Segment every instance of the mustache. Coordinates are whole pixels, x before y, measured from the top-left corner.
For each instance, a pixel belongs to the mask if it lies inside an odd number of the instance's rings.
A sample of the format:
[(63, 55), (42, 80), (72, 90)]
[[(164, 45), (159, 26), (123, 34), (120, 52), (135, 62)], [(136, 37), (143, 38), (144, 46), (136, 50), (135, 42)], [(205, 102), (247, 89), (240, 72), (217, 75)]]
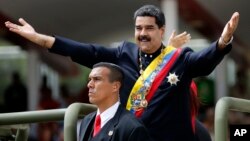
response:
[(140, 41), (151, 41), (151, 38), (149, 36), (143, 35), (144, 36), (139, 36), (138, 39)]

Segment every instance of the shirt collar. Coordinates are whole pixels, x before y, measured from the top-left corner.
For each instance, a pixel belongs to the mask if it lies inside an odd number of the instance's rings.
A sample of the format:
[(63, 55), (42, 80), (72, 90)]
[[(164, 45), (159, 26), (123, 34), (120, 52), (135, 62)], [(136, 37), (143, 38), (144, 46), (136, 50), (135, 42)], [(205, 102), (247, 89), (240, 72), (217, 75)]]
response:
[(120, 102), (118, 100), (115, 104), (110, 107), (100, 114), (100, 112), (98, 108), (97, 112), (97, 116), (99, 113), (101, 118), (101, 127), (103, 127), (109, 120), (113, 118), (119, 106)]
[(143, 58), (148, 58), (153, 59), (161, 53), (161, 50), (164, 45), (162, 43), (160, 48), (159, 46), (159, 49), (153, 53), (149, 54), (142, 52), (141, 54)]

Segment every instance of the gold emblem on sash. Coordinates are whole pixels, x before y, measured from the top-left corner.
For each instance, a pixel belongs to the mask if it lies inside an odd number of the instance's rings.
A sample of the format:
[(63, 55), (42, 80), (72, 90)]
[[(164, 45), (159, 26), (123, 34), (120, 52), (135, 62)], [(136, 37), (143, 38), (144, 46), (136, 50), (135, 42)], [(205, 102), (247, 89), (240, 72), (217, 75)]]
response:
[(147, 107), (148, 106), (148, 102), (145, 97), (146, 93), (145, 95), (145, 92), (141, 92), (143, 93), (133, 93), (132, 96), (131, 100), (133, 104), (132, 107), (135, 111), (137, 111)]
[(146, 99), (141, 100), (141, 104), (140, 102), (141, 107), (145, 108), (146, 106), (147, 108), (148, 103)]

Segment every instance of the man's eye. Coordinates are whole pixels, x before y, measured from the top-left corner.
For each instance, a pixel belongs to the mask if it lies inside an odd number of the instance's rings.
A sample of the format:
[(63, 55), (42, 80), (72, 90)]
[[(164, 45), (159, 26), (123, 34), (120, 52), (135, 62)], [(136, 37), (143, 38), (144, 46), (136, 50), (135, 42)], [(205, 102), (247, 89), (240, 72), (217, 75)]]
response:
[(153, 27), (147, 27), (148, 30), (153, 30), (155, 28)]
[(95, 81), (100, 80), (100, 78), (96, 77), (92, 79)]
[(136, 30), (141, 30), (143, 28), (139, 27), (136, 27)]

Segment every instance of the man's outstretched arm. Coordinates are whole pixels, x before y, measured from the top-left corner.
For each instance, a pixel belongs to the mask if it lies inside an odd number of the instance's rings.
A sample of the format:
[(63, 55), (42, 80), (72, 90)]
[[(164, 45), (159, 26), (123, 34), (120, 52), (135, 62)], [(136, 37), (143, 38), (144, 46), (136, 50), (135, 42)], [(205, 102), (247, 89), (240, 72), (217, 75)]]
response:
[(5, 22), (6, 27), (12, 32), (13, 32), (20, 35), (21, 36), (40, 46), (47, 48), (51, 48), (55, 41), (55, 39), (54, 37), (43, 34), (37, 33), (33, 27), (23, 19), (21, 17), (19, 20), (20, 25), (16, 24), (13, 23), (9, 21)]

